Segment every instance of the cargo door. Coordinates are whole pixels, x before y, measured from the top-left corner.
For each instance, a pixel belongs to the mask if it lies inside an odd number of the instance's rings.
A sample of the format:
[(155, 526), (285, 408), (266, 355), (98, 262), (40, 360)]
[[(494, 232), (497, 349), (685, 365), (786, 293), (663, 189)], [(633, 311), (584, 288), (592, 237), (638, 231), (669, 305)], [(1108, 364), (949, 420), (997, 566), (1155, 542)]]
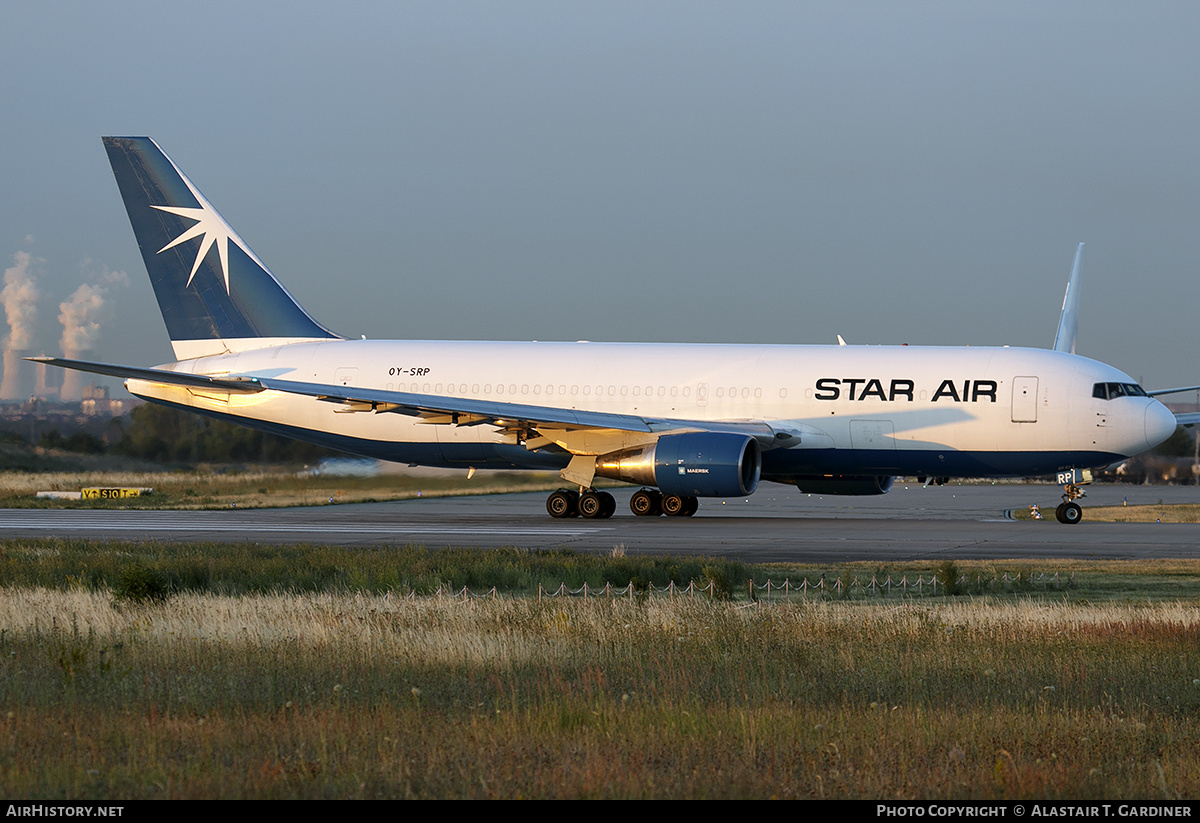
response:
[(481, 442), (481, 430), (484, 426), (459, 426), (446, 423), (433, 425), (442, 455), (446, 463), (450, 463), (483, 466), (486, 462), (483, 444)]
[(893, 471), (897, 468), (896, 457), (896, 446), (892, 420), (850, 420), (851, 447), (856, 451), (869, 452), (860, 459), (865, 469)]

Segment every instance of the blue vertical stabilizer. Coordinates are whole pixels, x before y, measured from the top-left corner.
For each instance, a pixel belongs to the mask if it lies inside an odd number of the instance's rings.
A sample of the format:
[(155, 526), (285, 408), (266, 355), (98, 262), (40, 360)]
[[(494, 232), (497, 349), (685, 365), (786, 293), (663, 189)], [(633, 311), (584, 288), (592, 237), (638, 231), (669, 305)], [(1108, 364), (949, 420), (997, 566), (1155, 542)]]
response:
[(271, 346), (292, 341), (338, 338), (310, 317), (214, 208), (149, 137), (107, 137), (103, 140), (171, 340), (178, 358)]

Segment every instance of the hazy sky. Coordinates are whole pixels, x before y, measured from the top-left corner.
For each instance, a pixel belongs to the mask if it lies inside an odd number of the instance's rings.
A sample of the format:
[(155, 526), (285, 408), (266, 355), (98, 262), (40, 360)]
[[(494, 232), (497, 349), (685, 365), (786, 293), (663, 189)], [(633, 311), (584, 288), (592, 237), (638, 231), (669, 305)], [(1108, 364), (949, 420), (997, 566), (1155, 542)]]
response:
[(149, 365), (173, 358), (101, 141), (101, 135), (151, 135), (317, 320), (341, 334), (367, 337), (833, 343), (839, 333), (852, 343), (1051, 346), (1076, 243), (1086, 241), (1079, 352), (1120, 367), (1152, 388), (1199, 382), (1197, 305), (1200, 247), (1200, 4), (1189, 2), (613, 2), (255, 2), (11, 2), (4, 4), (0, 88), (6, 134), (0, 161), (0, 269), (30, 254), (38, 291), (34, 349), (61, 354), (60, 306), (85, 282), (102, 291), (91, 359)]

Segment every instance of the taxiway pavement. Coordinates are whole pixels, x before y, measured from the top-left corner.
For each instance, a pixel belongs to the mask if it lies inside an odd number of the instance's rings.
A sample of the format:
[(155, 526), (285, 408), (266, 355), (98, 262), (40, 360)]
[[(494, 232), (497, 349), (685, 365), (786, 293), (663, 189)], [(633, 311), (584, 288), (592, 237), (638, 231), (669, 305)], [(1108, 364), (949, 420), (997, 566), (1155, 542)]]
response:
[[(360, 546), (409, 544), (443, 546), (557, 548), (607, 552), (620, 545), (632, 553), (728, 556), (751, 562), (811, 562), (1050, 558), (1134, 559), (1200, 557), (1200, 524), (1088, 522), (1087, 505), (1200, 502), (1200, 489), (1194, 487), (1090, 485), (1083, 522), (1069, 527), (1055, 522), (1053, 511), (1060, 494), (1059, 486), (1007, 484), (930, 487), (898, 484), (889, 494), (877, 497), (823, 497), (780, 486), (764, 486), (751, 498), (704, 500), (695, 518), (637, 518), (628, 511), (628, 499), (634, 489), (617, 490), (618, 513), (609, 520), (552, 519), (545, 513), (543, 493), (419, 499), (395, 502), (278, 509), (199, 511), (80, 510), (0, 510), (0, 535), (11, 537), (72, 537), (233, 542), (314, 542)], [(1018, 521), (1006, 516), (1008, 510), (1025, 509), (1036, 502), (1044, 514), (1043, 521)]]

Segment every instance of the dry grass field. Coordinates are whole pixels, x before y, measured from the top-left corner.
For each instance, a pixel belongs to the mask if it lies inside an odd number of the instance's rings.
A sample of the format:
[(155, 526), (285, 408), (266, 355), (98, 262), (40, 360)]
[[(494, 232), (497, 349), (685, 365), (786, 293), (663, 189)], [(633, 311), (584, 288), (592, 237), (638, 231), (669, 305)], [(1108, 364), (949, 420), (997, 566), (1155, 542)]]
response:
[(1191, 504), (1121, 506), (1089, 507), (1085, 516), (1090, 520), (1101, 522), (1152, 522), (1175, 523), (1193, 523), (1200, 522), (1200, 505)]
[[(1098, 569), (1069, 593), (844, 600), (806, 599), (769, 603), (653, 595), (616, 599), (456, 599), (344, 588), (235, 595), (187, 591), (141, 604), (79, 579), (49, 586), (9, 584), (0, 593), (0, 795), (14, 798), (810, 798), (945, 799), (1196, 798), (1200, 783), (1200, 612), (1194, 592), (1200, 563), (1179, 562), (1154, 570), (1153, 579), (1186, 578), (1194, 594), (1164, 598), (1139, 588), (1136, 565)], [(90, 544), (81, 550), (137, 556), (139, 546)], [(28, 565), (32, 556), (5, 545), (0, 560)], [(1124, 595), (1112, 595), (1109, 580), (1118, 579)]]
[[(108, 508), (121, 507), (171, 509), (287, 507), (407, 499), (423, 496), (475, 495), (557, 488), (561, 483), (556, 474), (532, 473), (481, 472), (468, 481), (465, 471), (415, 474), (385, 473), (372, 476), (345, 476), (278, 470), (213, 471), (197, 470), (170, 472), (0, 472), (0, 507)], [(77, 491), (84, 487), (125, 487), (154, 489), (154, 494), (136, 498), (78, 501), (36, 499), (37, 491)]]
[[(1164, 504), (1160, 503), (1123, 506), (1085, 506), (1084, 511), (1084, 522), (1130, 522), (1193, 523), (1200, 522), (1200, 504)], [(1012, 509), (1011, 516), (1019, 520), (1034, 520), (1032, 513), (1029, 509)], [(1057, 525), (1053, 507), (1047, 507), (1041, 511), (1043, 523)]]

